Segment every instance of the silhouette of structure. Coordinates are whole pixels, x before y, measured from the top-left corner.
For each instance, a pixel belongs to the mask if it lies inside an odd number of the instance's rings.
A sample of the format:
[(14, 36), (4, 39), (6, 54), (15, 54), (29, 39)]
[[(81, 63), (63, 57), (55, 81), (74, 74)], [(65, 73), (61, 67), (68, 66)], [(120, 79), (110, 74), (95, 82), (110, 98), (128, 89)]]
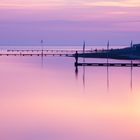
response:
[(76, 51), (75, 56), (75, 65), (77, 68), (78, 64), (78, 51)]
[(41, 55), (43, 58), (43, 40), (41, 40), (41, 47), (42, 51)]

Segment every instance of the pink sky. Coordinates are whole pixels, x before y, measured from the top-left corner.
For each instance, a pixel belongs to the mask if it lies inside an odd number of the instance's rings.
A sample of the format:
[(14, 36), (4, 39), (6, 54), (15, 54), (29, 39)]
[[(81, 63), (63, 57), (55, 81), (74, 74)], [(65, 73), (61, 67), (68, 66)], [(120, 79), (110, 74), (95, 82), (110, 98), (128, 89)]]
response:
[(26, 44), (30, 43), (35, 44), (39, 42), (39, 40), (44, 39), (48, 44), (55, 45), (65, 44), (76, 45), (80, 45), (84, 39), (90, 44), (96, 44), (103, 45), (108, 39), (112, 41), (113, 44), (117, 44), (122, 45), (126, 44), (130, 42), (130, 40), (134, 40), (135, 43), (140, 42), (138, 36), (140, 36), (140, 28), (139, 30), (140, 22), (140, 1), (138, 0), (76, 0), (78, 1), (70, 0), (16, 0), (1, 0), (0, 5), (0, 14), (1, 12), (0, 21), (0, 28), (1, 32), (0, 35), (1, 39), (0, 44)]

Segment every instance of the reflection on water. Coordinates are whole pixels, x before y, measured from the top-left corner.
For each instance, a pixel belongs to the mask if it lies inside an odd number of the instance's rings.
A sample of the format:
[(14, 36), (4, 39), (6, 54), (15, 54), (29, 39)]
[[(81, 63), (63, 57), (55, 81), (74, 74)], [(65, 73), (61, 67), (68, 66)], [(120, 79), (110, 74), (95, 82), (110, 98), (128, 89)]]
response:
[[(132, 92), (133, 86), (133, 67), (130, 67), (130, 89)], [(107, 82), (107, 90), (109, 93), (109, 83), (110, 85), (109, 76), (109, 67), (107, 64), (106, 68), (107, 74), (106, 72), (107, 77), (106, 82), (107, 80), (106, 84)], [(86, 76), (86, 66), (82, 66), (83, 68), (83, 88), (85, 88), (86, 84), (86, 78), (85, 80)], [(78, 66), (75, 66), (75, 76), (77, 80), (78, 77)], [(108, 64), (108, 59), (107, 62)], [(85, 63), (85, 60), (84, 61)], [(132, 62), (131, 61), (131, 63), (132, 63)]]
[(131, 72), (130, 76), (131, 74), (130, 86), (131, 92), (133, 88), (133, 67), (131, 67)]
[(107, 65), (107, 91), (109, 91), (109, 67)]
[[(74, 67), (74, 58), (52, 57), (1, 57), (0, 60), (0, 114), (0, 140), (42, 140), (92, 140), (139, 140), (140, 138), (140, 85), (139, 87), (140, 80), (139, 76), (140, 68), (101, 67)], [(95, 60), (99, 62), (103, 60)], [(93, 61), (92, 59), (87, 61)]]
[(86, 70), (84, 65), (83, 67), (83, 86), (85, 89), (86, 84), (85, 86), (86, 82), (85, 84), (85, 78)]

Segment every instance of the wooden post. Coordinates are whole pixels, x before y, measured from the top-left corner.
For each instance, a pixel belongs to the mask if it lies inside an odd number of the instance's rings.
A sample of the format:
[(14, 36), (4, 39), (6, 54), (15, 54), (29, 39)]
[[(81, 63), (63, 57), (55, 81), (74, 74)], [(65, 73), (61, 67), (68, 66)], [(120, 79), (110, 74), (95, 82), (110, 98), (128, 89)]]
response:
[(76, 51), (75, 56), (75, 66), (78, 66), (78, 51)]
[[(133, 42), (131, 40), (131, 46), (130, 44), (131, 50), (131, 54), (132, 56), (130, 57), (133, 57)], [(132, 62), (133, 58), (131, 58), (131, 69), (133, 65), (133, 60)]]
[(109, 46), (110, 44), (108, 39), (107, 48), (107, 66), (108, 66), (109, 54)]
[(43, 40), (41, 40), (41, 44), (42, 50), (41, 56), (43, 57)]
[(85, 46), (85, 40), (83, 43), (83, 62), (85, 62), (85, 48), (86, 44)]

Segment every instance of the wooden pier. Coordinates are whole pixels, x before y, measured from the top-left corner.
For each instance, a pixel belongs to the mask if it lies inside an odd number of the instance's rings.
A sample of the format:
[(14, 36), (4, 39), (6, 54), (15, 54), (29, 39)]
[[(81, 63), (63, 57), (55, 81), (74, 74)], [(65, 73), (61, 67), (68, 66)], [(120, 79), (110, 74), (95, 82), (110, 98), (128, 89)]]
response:
[(24, 53), (20, 54), (16, 53), (10, 53), (12, 54), (8, 53), (1, 53), (0, 56), (44, 56), (42, 57), (49, 56), (73, 56), (70, 54), (65, 54), (61, 53), (55, 54), (56, 53), (43, 54), (37, 53), (39, 54), (29, 53)]
[[(12, 49), (10, 50), (0, 51), (0, 56), (73, 56), (73, 53), (74, 55), (77, 50), (79, 52), (77, 53), (82, 53), (82, 50), (78, 49), (80, 50), (68, 49), (56, 49), (52, 50), (54, 49), (43, 50), (35, 49), (36, 50), (30, 49), (19, 49), (21, 50), (17, 49)], [(92, 50), (86, 50), (86, 52), (90, 52)]]
[(108, 67), (106, 66), (111, 67), (140, 67), (140, 63), (75, 63), (75, 66), (89, 66), (102, 67)]
[[(78, 49), (43, 49), (44, 54), (45, 53), (67, 53), (65, 52), (70, 53), (76, 53), (74, 52), (78, 51), (78, 53), (82, 53), (84, 51), (80, 49), (76, 50)], [(42, 50), (38, 49), (8, 49), (7, 52), (11, 52), (14, 53), (15, 52), (16, 53), (21, 52), (22, 53), (26, 53), (30, 52), (34, 53), (39, 52), (37, 53), (42, 52)], [(88, 49), (84, 52), (88, 52), (86, 53), (91, 52), (95, 52), (92, 50)]]
[[(2, 51), (0, 52), (0, 56), (38, 56), (42, 57), (49, 56), (57, 56), (61, 57), (59, 56), (66, 57), (75, 57), (75, 65), (76, 67), (81, 66), (86, 66), (103, 67), (140, 67), (140, 63), (132, 62), (132, 60), (129, 64), (129, 62), (125, 63), (122, 62), (118, 63), (113, 63), (112, 61), (112, 63), (108, 61), (105, 63), (104, 61), (104, 63), (100, 62), (97, 63), (97, 62), (94, 63), (78, 62), (79, 54), (78, 56), (79, 52), (82, 52), (82, 50), (5, 50), (7, 51)], [(84, 50), (84, 53), (87, 52), (91, 51), (90, 50), (86, 50), (85, 52)], [(95, 53), (94, 51), (93, 53)], [(108, 60), (108, 58), (106, 59)]]

